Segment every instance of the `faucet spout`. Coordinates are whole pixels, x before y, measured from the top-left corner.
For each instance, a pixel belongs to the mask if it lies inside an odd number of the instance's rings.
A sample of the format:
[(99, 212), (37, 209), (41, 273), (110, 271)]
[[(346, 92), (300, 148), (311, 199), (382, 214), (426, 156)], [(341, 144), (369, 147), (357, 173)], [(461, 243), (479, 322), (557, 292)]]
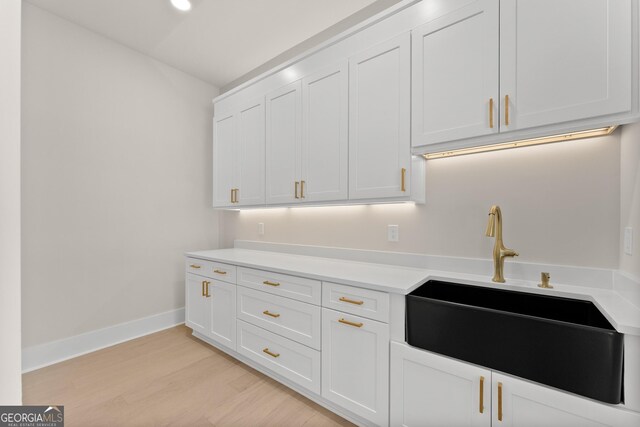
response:
[(494, 282), (503, 283), (505, 282), (503, 270), (504, 270), (504, 259), (507, 257), (512, 257), (520, 255), (517, 252), (504, 246), (502, 235), (502, 216), (500, 207), (497, 205), (493, 205), (489, 212), (489, 220), (485, 234), (489, 237), (495, 237), (494, 249), (493, 250), (494, 274), (492, 279)]

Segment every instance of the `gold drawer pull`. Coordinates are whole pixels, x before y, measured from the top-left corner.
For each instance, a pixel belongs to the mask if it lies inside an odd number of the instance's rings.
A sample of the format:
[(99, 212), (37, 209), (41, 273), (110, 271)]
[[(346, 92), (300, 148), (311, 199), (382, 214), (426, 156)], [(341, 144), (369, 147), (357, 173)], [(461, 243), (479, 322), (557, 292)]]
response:
[(268, 350), (270, 349), (266, 348), (262, 350), (264, 351), (263, 352), (275, 358), (279, 357), (281, 355), (278, 353), (274, 353)]
[(265, 280), (264, 282), (263, 280), (263, 284), (271, 286), (280, 286), (280, 283), (268, 281), (269, 280)]
[(262, 314), (276, 318), (280, 317), (280, 314), (274, 313), (272, 313), (267, 310), (266, 310), (262, 312), (264, 313)]
[(227, 273), (228, 272), (224, 271), (216, 269), (217, 270), (214, 270), (215, 273), (223, 275), (226, 275)]
[(340, 297), (339, 299), (340, 301), (352, 304), (358, 305), (362, 305), (364, 302), (365, 301), (352, 300), (346, 297)]
[(503, 404), (502, 389), (503, 386), (501, 382), (498, 382), (498, 421), (502, 421), (503, 417), (503, 407), (502, 409)]
[(191, 264), (190, 267), (195, 269), (199, 269), (202, 267), (199, 265), (195, 264)]
[(479, 394), (479, 413), (483, 414), (484, 410), (484, 398), (483, 394), (484, 388), (484, 376), (480, 376), (480, 382), (479, 389), (480, 387)]
[(494, 111), (494, 102), (493, 98), (490, 98), (489, 103), (489, 124), (490, 128), (493, 128), (494, 126), (493, 109)]
[(338, 322), (359, 328), (363, 326), (363, 323), (359, 322), (353, 322), (346, 320), (343, 318), (342, 318), (338, 320), (340, 321)]

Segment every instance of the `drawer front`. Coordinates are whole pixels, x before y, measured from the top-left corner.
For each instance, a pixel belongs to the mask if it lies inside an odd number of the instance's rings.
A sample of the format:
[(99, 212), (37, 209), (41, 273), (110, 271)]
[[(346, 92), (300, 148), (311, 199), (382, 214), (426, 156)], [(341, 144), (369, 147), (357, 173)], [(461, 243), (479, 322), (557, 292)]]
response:
[(316, 306), (244, 287), (238, 286), (237, 310), (238, 318), (313, 348), (320, 350), (321, 336), (320, 332), (321, 324), (321, 308)]
[(245, 322), (238, 320), (237, 325), (237, 352), (295, 383), (315, 393), (320, 395), (320, 371), (321, 361), (320, 352)]
[(321, 292), (322, 286), (320, 281), (254, 269), (238, 267), (238, 284), (255, 289), (277, 295), (317, 305), (321, 305)]
[(323, 306), (336, 310), (388, 323), (389, 315), (389, 294), (382, 292), (327, 282), (323, 282)]
[(223, 281), (234, 284), (236, 283), (236, 266), (228, 264), (211, 261), (192, 258), (186, 258), (186, 272)]

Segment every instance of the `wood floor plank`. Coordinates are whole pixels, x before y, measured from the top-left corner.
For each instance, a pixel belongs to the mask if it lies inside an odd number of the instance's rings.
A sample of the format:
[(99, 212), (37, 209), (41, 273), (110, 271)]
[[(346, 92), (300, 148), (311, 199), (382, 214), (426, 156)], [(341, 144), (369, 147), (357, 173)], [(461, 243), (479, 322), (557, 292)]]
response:
[(133, 426), (215, 426), (279, 427), (298, 426), (313, 427), (353, 426), (349, 422), (283, 385), (192, 336), (191, 330), (184, 326), (178, 326), (66, 361), (23, 375), (23, 404), (59, 404), (65, 406), (66, 425), (70, 427)]

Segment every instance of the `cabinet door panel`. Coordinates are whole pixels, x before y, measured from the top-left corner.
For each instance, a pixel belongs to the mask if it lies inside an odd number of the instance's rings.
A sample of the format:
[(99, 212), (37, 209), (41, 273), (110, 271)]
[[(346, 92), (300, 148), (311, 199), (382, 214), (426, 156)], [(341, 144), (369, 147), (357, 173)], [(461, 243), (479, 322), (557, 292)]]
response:
[[(552, 427), (588, 427), (605, 426), (628, 427), (640, 425), (640, 413), (622, 410), (618, 407), (604, 404), (571, 394), (501, 374), (493, 373), (492, 384), (493, 424), (508, 427), (537, 427), (542, 425)], [(499, 383), (502, 390), (502, 420), (499, 419)]]
[[(406, 33), (351, 57), (349, 63), (349, 199), (381, 198), (409, 196), (410, 192), (410, 114), (410, 34)], [(405, 192), (401, 187), (401, 168), (406, 169)]]
[(295, 182), (300, 180), (300, 168), (299, 151), (301, 132), (301, 82), (297, 81), (269, 94), (266, 100), (266, 200), (268, 204), (287, 203), (294, 203), (298, 201), (295, 197)]
[(209, 287), (209, 297), (207, 297), (209, 304), (209, 329), (207, 335), (213, 340), (234, 350), (236, 349), (236, 286), (231, 284), (216, 280), (211, 280)]
[(468, 6), (426, 24), (412, 31), (413, 68), (412, 79), (412, 145), (419, 146), (489, 134), (498, 132), (498, 120), (499, 16), (499, 0), (478, 0)]
[(567, 0), (559, 2), (554, 0), (503, 0), (501, 4), (500, 33), (501, 64), (500, 77), (501, 103), (503, 107), (505, 94), (509, 96), (510, 124), (506, 127), (504, 111), (501, 115), (501, 131), (520, 129), (629, 111), (631, 106), (631, 2), (627, 0)]
[[(388, 408), (389, 328), (387, 324), (342, 313), (327, 309), (322, 309), (322, 396), (327, 399), (381, 426), (388, 425)], [(356, 326), (340, 322), (341, 320), (361, 325)]]
[(346, 61), (302, 80), (303, 120), (302, 157), (302, 178), (305, 182), (304, 201), (331, 201), (347, 199), (348, 147), (348, 67)]
[(213, 207), (225, 207), (234, 206), (231, 202), (231, 191), (234, 186), (234, 179), (237, 150), (235, 148), (235, 117), (231, 114), (214, 117), (213, 132)]
[[(391, 382), (390, 395), (391, 425), (412, 427), (433, 426), (491, 426), (491, 371), (399, 343), (391, 342), (391, 367), (390, 374)], [(480, 409), (480, 398), (481, 392), (483, 398), (482, 413)]]
[(187, 273), (185, 283), (186, 294), (185, 315), (186, 317), (185, 324), (193, 330), (202, 334), (207, 334), (207, 322), (208, 302), (204, 294), (204, 287), (203, 283), (206, 279), (206, 278)]
[(262, 98), (244, 105), (237, 114), (237, 142), (236, 146), (238, 163), (237, 171), (238, 177), (236, 186), (238, 190), (238, 202), (237, 206), (260, 205), (265, 203), (265, 120), (264, 102)]

